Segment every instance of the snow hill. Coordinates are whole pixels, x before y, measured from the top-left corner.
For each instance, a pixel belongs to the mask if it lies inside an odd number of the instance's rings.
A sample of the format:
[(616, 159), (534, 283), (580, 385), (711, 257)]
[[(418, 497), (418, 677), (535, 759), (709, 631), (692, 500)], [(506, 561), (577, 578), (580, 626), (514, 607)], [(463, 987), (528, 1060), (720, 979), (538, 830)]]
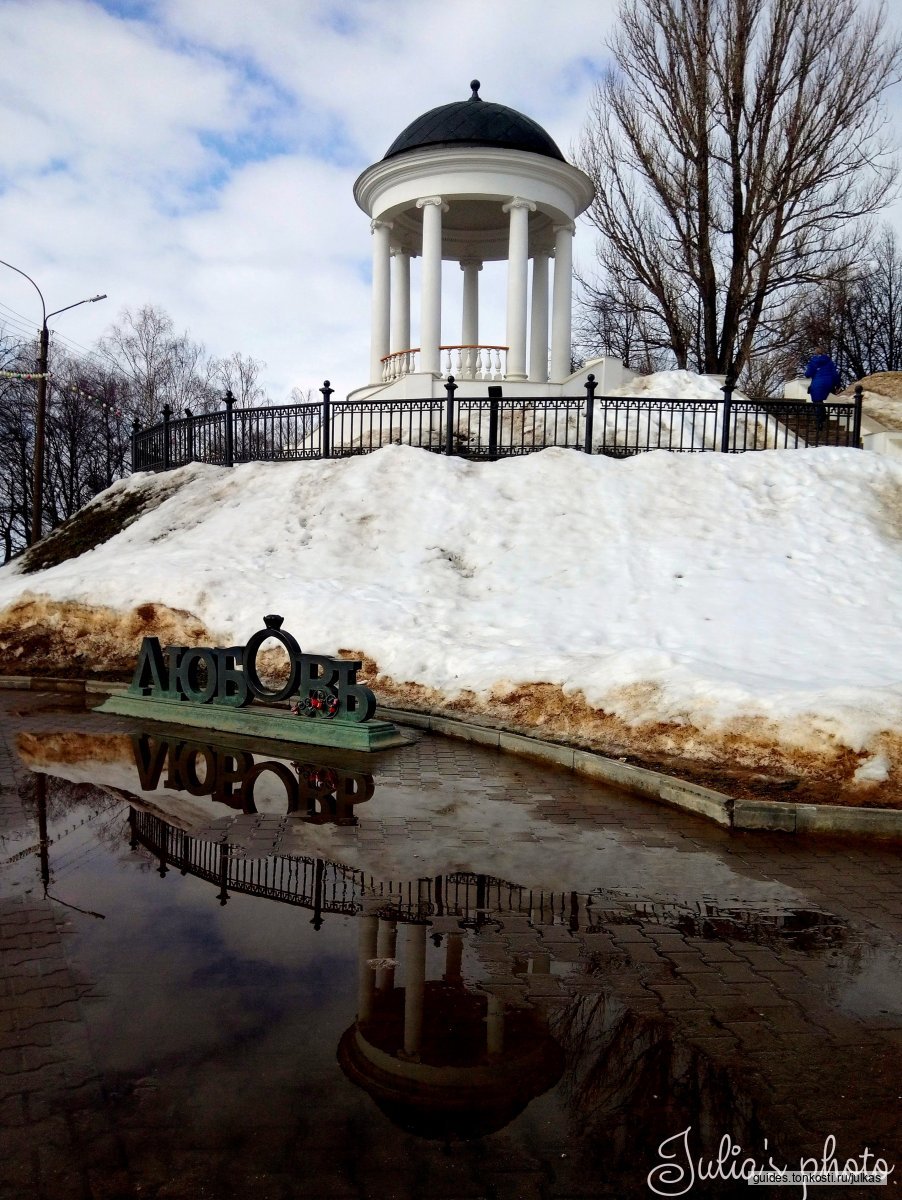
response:
[(227, 470), (196, 464), (162, 476), (138, 475), (118, 482), (82, 512), (80, 539), (64, 531), (42, 543), (44, 560), (65, 559), (28, 574), (29, 555), (0, 570), (0, 673), (88, 673), (99, 668), (128, 674), (143, 632), (195, 644), (241, 644), (277, 611), (305, 650), (364, 656), (367, 676), (385, 701), (440, 710), (452, 709), (645, 758), (666, 755), (834, 782), (866, 803), (892, 803), (902, 787), (902, 462), (846, 448), (763, 452), (740, 455), (651, 453), (620, 461), (555, 448), (517, 460), (478, 464), (393, 445), (368, 456), (339, 461), (249, 465)]

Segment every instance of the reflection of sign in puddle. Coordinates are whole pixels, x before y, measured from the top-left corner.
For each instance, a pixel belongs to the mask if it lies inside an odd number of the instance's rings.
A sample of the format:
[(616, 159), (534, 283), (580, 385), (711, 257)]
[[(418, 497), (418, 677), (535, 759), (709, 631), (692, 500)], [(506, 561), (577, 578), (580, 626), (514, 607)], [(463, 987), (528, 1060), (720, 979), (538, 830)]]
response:
[(371, 799), (375, 789), (373, 775), (336, 766), (297, 760), (262, 759), (247, 750), (223, 748), (205, 743), (176, 739), (161, 739), (142, 733), (131, 738), (141, 789), (146, 792), (156, 791), (160, 786), (196, 797), (206, 797), (246, 813), (258, 812), (255, 795), (258, 784), (264, 779), (279, 795), (284, 791), (284, 811), (315, 823), (357, 824), (353, 806)]

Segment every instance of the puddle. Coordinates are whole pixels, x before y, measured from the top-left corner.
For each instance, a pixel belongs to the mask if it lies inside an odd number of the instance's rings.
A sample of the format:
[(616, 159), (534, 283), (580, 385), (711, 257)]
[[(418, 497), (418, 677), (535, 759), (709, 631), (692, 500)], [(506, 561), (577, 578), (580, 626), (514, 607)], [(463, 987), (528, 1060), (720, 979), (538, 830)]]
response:
[[(891, 1130), (892, 1112), (849, 1114), (854, 1071), (880, 1086), (849, 1026), (833, 1045), (809, 1007), (834, 993), (833, 1023), (852, 1010), (883, 1014), (902, 973), (880, 937), (733, 856), (728, 835), (656, 819), (655, 810), (565, 774), (431, 738), (376, 760), (306, 750), (294, 761), (267, 747), (176, 738), (68, 733), (19, 735), (30, 819), (0, 846), (5, 894), (52, 897), (69, 969), (79, 981), (79, 1014), (127, 1174), (146, 1196), (624, 1197), (645, 1195), (663, 1143), (688, 1129), (696, 1152), (713, 1159), (725, 1134), (759, 1160), (819, 1153), (825, 1135), (871, 1119), (871, 1149)], [(709, 1179), (696, 1192), (711, 1196), (745, 1194), (745, 1185)], [(48, 1102), (65, 1116), (68, 1092)]]

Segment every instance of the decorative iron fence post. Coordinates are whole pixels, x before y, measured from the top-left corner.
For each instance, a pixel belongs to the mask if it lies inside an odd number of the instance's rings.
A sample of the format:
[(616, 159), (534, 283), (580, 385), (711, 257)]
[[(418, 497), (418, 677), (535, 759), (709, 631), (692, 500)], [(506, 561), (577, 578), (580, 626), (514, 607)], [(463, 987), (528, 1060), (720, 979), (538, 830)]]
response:
[(445, 444), (445, 455), (453, 455), (454, 408), (454, 393), (457, 388), (453, 375), (449, 375), (445, 385), (446, 395)]
[(594, 425), (594, 401), (597, 384), (594, 374), (589, 374), (584, 385), (586, 392), (586, 408), (584, 453), (592, 455)]
[(223, 401), (226, 407), (225, 418), (225, 428), (224, 465), (228, 467), (234, 467), (234, 438), (233, 407), (236, 399), (229, 388), (224, 396)]
[(130, 451), (131, 471), (134, 472), (140, 469), (137, 462), (138, 454), (138, 435), (140, 431), (140, 424), (138, 418), (134, 417), (130, 441)]
[(854, 410), (852, 440), (852, 445), (856, 448), (861, 448), (861, 427), (863, 400), (863, 387), (860, 383), (855, 386), (854, 399)]
[(488, 452), (491, 461), (497, 458), (498, 447), (499, 403), (503, 391), (499, 384), (488, 388), (489, 404), (489, 433)]
[(321, 429), (321, 452), (324, 459), (330, 458), (331, 454), (330, 436), (331, 432), (331, 396), (334, 390), (330, 385), (328, 378), (320, 390), (323, 397), (322, 406)]
[(168, 403), (163, 406), (163, 470), (170, 470), (171, 461), (170, 438), (170, 429), (171, 409)]
[(726, 373), (724, 385), (722, 389), (724, 396), (724, 408), (720, 452), (729, 453), (730, 449), (730, 440), (732, 421), (732, 397), (736, 382), (736, 377), (731, 366)]
[(195, 444), (193, 420), (193, 414), (190, 409), (186, 407), (184, 411), (186, 419), (186, 457), (189, 462), (195, 461)]

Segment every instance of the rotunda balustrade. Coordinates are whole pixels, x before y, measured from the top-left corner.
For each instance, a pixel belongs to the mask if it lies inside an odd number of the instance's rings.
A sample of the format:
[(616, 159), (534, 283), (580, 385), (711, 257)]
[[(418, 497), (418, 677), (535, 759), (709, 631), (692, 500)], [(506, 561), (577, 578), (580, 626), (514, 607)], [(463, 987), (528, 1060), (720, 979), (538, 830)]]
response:
[[(506, 377), (508, 346), (463, 344), (457, 345), (443, 345), (439, 346), (442, 375), (453, 374), (457, 380), (499, 381)], [(410, 374), (416, 374), (420, 369), (420, 346), (391, 353), (382, 359), (382, 382), (388, 383)]]

